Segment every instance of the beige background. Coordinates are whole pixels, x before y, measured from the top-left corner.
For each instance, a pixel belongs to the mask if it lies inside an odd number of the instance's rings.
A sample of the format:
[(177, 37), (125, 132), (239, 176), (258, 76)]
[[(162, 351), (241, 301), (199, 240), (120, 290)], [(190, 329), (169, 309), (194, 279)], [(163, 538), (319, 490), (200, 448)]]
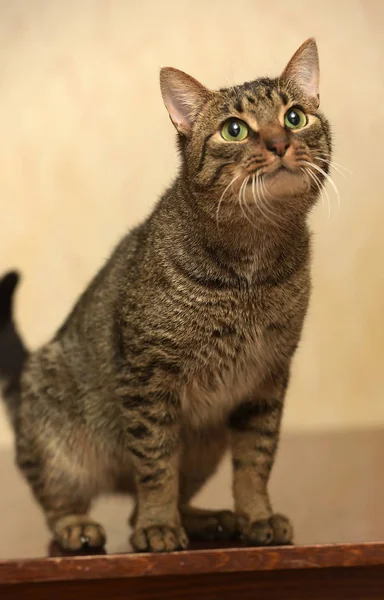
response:
[[(382, 435), (368, 428), (384, 424), (384, 362), (382, 349), (384, 336), (384, 194), (382, 149), (384, 136), (382, 103), (384, 94), (384, 3), (380, 0), (279, 1), (251, 0), (159, 0), (0, 0), (0, 273), (17, 266), (25, 276), (17, 298), (17, 320), (30, 347), (43, 343), (60, 323), (81, 290), (122, 234), (146, 215), (174, 174), (177, 162), (173, 131), (159, 93), (158, 73), (161, 66), (174, 66), (187, 71), (212, 88), (241, 82), (262, 75), (279, 73), (298, 46), (310, 35), (317, 36), (322, 68), (321, 96), (323, 108), (334, 125), (336, 159), (353, 172), (345, 178), (333, 173), (341, 196), (340, 210), (330, 187), (331, 218), (326, 207), (318, 206), (311, 218), (314, 235), (314, 291), (301, 347), (296, 358), (284, 422), (285, 432), (271, 487), (279, 510), (286, 510), (295, 520), (298, 542), (378, 538), (384, 530), (381, 489), (376, 474), (382, 466)], [(12, 465), (11, 433), (0, 411), (1, 531), (0, 556), (24, 556), (45, 553), (48, 536), (40, 510), (33, 503), (27, 487)], [(131, 503), (125, 499), (107, 499), (97, 505), (96, 514), (107, 527), (111, 550), (126, 549), (126, 519)], [(197, 500), (202, 505), (231, 506), (229, 462)], [(348, 431), (358, 428), (363, 433), (351, 438)], [(326, 437), (320, 432), (331, 429), (336, 433)], [(333, 520), (328, 518), (328, 507), (333, 508)]]
[[(284, 422), (286, 430), (363, 427), (384, 422), (384, 362), (383, 358), (384, 312), (384, 195), (382, 146), (384, 137), (382, 102), (384, 91), (384, 2), (350, 0), (270, 2), (251, 0), (224, 1), (34, 0), (1, 0), (0, 11), (0, 273), (17, 266), (25, 276), (17, 298), (17, 320), (31, 348), (43, 343), (60, 323), (81, 290), (108, 255), (119, 236), (145, 216), (174, 174), (177, 162), (173, 131), (159, 93), (158, 76), (160, 66), (169, 65), (186, 70), (212, 88), (261, 76), (278, 74), (301, 42), (312, 34), (318, 38), (322, 72), (321, 95), (323, 109), (333, 122), (336, 159), (352, 171), (345, 179), (333, 173), (342, 198), (339, 211), (334, 191), (330, 188), (331, 211), (319, 205), (311, 219), (314, 236), (314, 291), (301, 347), (296, 358)], [(0, 420), (0, 444), (10, 444), (11, 437), (6, 423)]]

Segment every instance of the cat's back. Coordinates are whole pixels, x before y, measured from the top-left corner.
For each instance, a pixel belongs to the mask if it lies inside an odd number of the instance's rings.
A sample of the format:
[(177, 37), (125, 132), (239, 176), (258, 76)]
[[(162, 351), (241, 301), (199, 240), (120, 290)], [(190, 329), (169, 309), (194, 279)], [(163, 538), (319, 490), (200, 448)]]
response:
[(92, 380), (96, 381), (113, 366), (113, 348), (116, 328), (115, 321), (121, 297), (125, 290), (129, 273), (134, 267), (135, 254), (142, 228), (138, 227), (123, 238), (104, 265), (90, 282), (76, 302), (68, 316), (50, 341), (31, 354), (24, 370), (23, 381), (31, 388), (33, 382), (37, 383), (38, 379), (54, 382), (58, 389), (63, 382), (73, 385), (76, 380), (83, 383)]

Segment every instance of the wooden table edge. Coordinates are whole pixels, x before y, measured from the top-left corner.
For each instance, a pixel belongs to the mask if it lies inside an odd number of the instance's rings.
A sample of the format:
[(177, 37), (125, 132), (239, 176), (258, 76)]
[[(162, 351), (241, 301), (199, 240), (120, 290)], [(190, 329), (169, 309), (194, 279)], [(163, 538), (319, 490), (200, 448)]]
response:
[(260, 548), (233, 548), (206, 550), (195, 550), (163, 554), (120, 554), (97, 556), (81, 556), (0, 561), (0, 586), (12, 584), (40, 582), (138, 578), (220, 573), (322, 569), (341, 567), (368, 567), (384, 565), (384, 542), (359, 543)]

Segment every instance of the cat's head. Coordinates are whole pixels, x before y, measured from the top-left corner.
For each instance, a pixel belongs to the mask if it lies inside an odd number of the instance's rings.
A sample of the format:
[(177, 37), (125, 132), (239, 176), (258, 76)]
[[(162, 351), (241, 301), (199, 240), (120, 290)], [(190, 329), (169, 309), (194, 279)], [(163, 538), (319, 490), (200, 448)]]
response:
[(162, 95), (172, 121), (178, 132), (183, 164), (183, 172), (193, 193), (213, 199), (212, 210), (216, 207), (219, 198), (222, 211), (226, 206), (229, 211), (238, 210), (239, 204), (248, 211), (259, 212), (260, 219), (270, 211), (274, 214), (290, 211), (306, 212), (315, 201), (320, 187), (328, 170), (331, 156), (331, 140), (329, 124), (319, 110), (319, 66), (317, 46), (311, 37), (295, 53), (279, 78), (260, 78), (242, 85), (215, 91), (209, 90), (192, 77), (176, 69), (162, 68), (160, 78)]

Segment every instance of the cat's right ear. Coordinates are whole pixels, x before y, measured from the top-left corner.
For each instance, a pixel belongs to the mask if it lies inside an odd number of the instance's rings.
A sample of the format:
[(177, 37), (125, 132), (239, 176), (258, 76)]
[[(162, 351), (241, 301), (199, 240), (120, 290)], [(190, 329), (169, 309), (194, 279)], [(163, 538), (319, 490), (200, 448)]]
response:
[(316, 108), (319, 106), (319, 59), (317, 46), (314, 38), (308, 38), (300, 47), (292, 57), (281, 76), (282, 79), (294, 82), (313, 103)]
[(170, 118), (178, 132), (186, 136), (190, 135), (194, 122), (202, 107), (210, 97), (212, 93), (195, 79), (189, 75), (179, 70), (169, 67), (163, 67), (160, 72), (160, 84), (163, 100), (168, 111)]

